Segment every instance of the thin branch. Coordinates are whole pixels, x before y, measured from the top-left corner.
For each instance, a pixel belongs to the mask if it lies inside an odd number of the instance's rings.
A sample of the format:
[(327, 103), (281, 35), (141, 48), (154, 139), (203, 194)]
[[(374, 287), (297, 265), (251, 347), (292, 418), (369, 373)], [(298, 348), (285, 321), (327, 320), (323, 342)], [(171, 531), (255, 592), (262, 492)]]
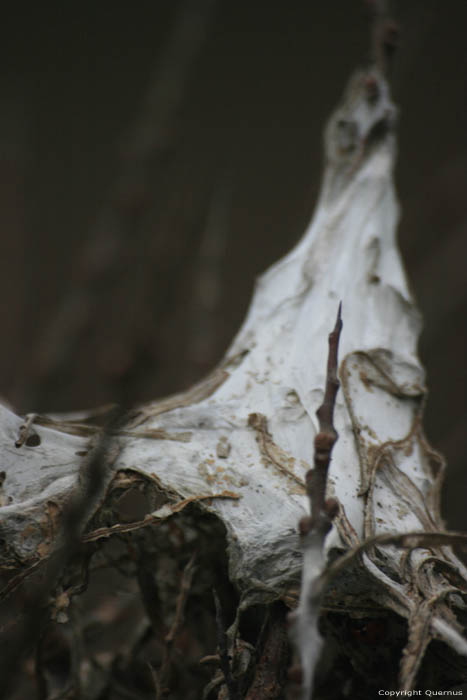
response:
[(316, 413), (319, 421), (319, 431), (315, 438), (314, 469), (307, 472), (306, 477), (307, 493), (310, 501), (311, 515), (301, 519), (299, 525), (303, 548), (303, 556), (302, 579), (299, 604), (296, 610), (290, 615), (291, 629), (300, 660), (289, 672), (289, 677), (301, 683), (303, 700), (311, 700), (315, 670), (320, 657), (322, 641), (318, 628), (318, 621), (323, 587), (319, 585), (326, 563), (324, 555), (324, 543), (326, 535), (331, 527), (333, 518), (337, 513), (338, 505), (335, 499), (326, 499), (325, 494), (332, 449), (338, 437), (333, 421), (334, 409), (339, 383), (337, 376), (339, 339), (342, 328), (341, 311), (341, 303), (339, 306), (335, 326), (329, 337), (329, 345), (326, 382), (323, 401)]
[(214, 588), (213, 593), (216, 615), (217, 634), (219, 658), (219, 664), (223, 674), (228, 693), (229, 700), (239, 700), (238, 685), (233, 677), (231, 669), (230, 657), (228, 651), (228, 646), (227, 635), (225, 629), (225, 625), (221, 605), (216, 591)]
[[(153, 634), (161, 635), (166, 633), (166, 629), (161, 614), (162, 608), (158, 588), (154, 576), (154, 572), (151, 566), (147, 561), (142, 548), (138, 557), (138, 565), (136, 575), (143, 605), (147, 616), (151, 625)], [(151, 671), (154, 676), (155, 670), (151, 665)]]
[(336, 514), (336, 502), (332, 499), (326, 501), (325, 496), (329, 468), (333, 446), (339, 437), (333, 423), (333, 416), (336, 397), (340, 384), (337, 375), (338, 350), (340, 335), (342, 327), (341, 310), (341, 304), (339, 304), (335, 327), (329, 335), (329, 347), (327, 369), (326, 385), (323, 402), (316, 412), (319, 422), (319, 431), (315, 438), (314, 469), (307, 472), (306, 479), (307, 493), (310, 501), (311, 513), (311, 519), (301, 524), (301, 533), (306, 535), (306, 530), (317, 529), (326, 532), (330, 529), (332, 519)]
[(255, 676), (246, 696), (245, 700), (276, 700), (282, 696), (285, 683), (285, 671), (289, 654), (289, 649), (283, 608), (275, 608), (271, 611), (267, 625), (266, 637), (260, 657), (255, 670)]
[(148, 662), (148, 667), (150, 671), (155, 691), (155, 696), (156, 700), (160, 700), (158, 699), (162, 697), (162, 690), (158, 674), (156, 670), (152, 665), (152, 664)]
[(230, 491), (222, 491), (224, 492), (189, 497), (174, 504), (166, 504), (153, 514), (149, 514), (142, 520), (126, 523), (118, 523), (112, 526), (99, 528), (82, 536), (83, 543), (93, 542), (103, 538), (107, 538), (115, 534), (120, 534), (135, 531), (153, 525), (157, 525), (162, 523), (168, 518), (184, 509), (189, 504), (216, 498), (238, 500), (240, 495)]
[(164, 654), (162, 663), (160, 669), (155, 675), (157, 679), (156, 692), (156, 700), (160, 700), (164, 696), (172, 655), (175, 640), (183, 624), (185, 608), (191, 588), (192, 582), (196, 567), (195, 566), (196, 553), (194, 553), (184, 568), (182, 575), (179, 593), (177, 597), (175, 615), (171, 626), (165, 638)]
[(320, 589), (324, 589), (332, 579), (349, 566), (350, 563), (363, 553), (376, 546), (380, 546), (391, 545), (403, 548), (412, 549), (420, 547), (429, 547), (456, 546), (467, 550), (467, 533), (432, 531), (433, 532), (427, 532), (388, 533), (372, 536), (357, 546), (346, 552), (328, 566), (323, 572), (317, 585)]

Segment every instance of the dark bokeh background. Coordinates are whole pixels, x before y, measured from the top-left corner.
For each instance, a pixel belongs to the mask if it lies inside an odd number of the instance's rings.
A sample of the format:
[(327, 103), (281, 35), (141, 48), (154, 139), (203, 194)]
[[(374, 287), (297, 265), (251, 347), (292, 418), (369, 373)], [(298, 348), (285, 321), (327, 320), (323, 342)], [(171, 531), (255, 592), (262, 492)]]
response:
[[(14, 3), (3, 9), (0, 36), (0, 218), (2, 253), (0, 260), (1, 309), (0, 392), (18, 411), (72, 410), (112, 402), (135, 403), (183, 389), (210, 369), (221, 357), (244, 317), (256, 275), (292, 247), (309, 221), (319, 188), (322, 165), (322, 128), (349, 75), (367, 57), (368, 25), (364, 4), (358, 0), (319, 2), (247, 2), (243, 0), (161, 0), (132, 3), (45, 3), (29, 9)], [(397, 184), (402, 207), (400, 243), (414, 291), (426, 321), (419, 351), (428, 371), (430, 394), (426, 417), (427, 436), (449, 459), (444, 511), (450, 527), (467, 527), (464, 502), (466, 487), (466, 251), (467, 207), (465, 189), (467, 166), (465, 33), (467, 6), (464, 0), (399, 0), (394, 6), (403, 31), (394, 73), (394, 92), (401, 111)]]

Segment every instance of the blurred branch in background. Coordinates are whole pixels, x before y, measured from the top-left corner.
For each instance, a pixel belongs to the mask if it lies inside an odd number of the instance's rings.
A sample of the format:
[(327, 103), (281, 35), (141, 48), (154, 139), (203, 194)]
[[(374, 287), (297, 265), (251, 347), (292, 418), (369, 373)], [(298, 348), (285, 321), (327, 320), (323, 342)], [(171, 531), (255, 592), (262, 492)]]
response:
[[(39, 401), (43, 407), (57, 400), (63, 380), (76, 364), (85, 338), (100, 329), (103, 316), (109, 333), (108, 317), (117, 316), (121, 322), (116, 336), (107, 337), (103, 357), (97, 358), (103, 374), (110, 379), (113, 401), (130, 403), (131, 389), (138, 373), (154, 371), (155, 337), (161, 316), (170, 313), (174, 295), (198, 245), (198, 232), (194, 238), (188, 226), (176, 232), (171, 228), (173, 211), (184, 206), (183, 199), (167, 189), (167, 171), (179, 138), (178, 120), (198, 58), (214, 15), (216, 0), (184, 0), (177, 10), (172, 29), (151, 76), (144, 101), (122, 149), (120, 168), (111, 192), (85, 242), (71, 282), (63, 292), (48, 324), (43, 328), (31, 354), (30, 376), (23, 387), (23, 402), (30, 407)], [(33, 392), (39, 386), (39, 399)]]
[[(187, 342), (193, 362), (198, 369), (200, 377), (211, 369), (219, 349), (216, 337), (224, 282), (222, 272), (222, 263), (226, 256), (227, 242), (232, 201), (232, 185), (234, 178), (225, 172), (214, 186), (211, 198), (208, 204), (207, 216), (193, 273), (193, 292), (189, 312), (189, 326), (187, 330)], [(188, 385), (193, 379), (191, 371), (188, 371), (185, 381)], [(184, 367), (179, 369), (183, 376)]]

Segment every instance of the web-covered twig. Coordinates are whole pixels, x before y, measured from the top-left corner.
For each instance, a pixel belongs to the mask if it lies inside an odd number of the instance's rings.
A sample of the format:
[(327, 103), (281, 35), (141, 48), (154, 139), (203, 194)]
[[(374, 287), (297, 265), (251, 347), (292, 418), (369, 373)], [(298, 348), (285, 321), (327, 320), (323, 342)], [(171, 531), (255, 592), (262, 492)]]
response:
[(302, 583), (299, 604), (295, 612), (291, 614), (292, 633), (301, 663), (291, 669), (291, 678), (302, 682), (302, 700), (309, 700), (312, 696), (312, 691), (315, 669), (321, 652), (322, 640), (318, 629), (318, 625), (322, 588), (319, 584), (321, 575), (325, 566), (325, 561), (323, 549), (325, 537), (331, 527), (332, 521), (337, 512), (337, 502), (333, 499), (326, 499), (325, 494), (332, 449), (338, 437), (333, 421), (334, 407), (339, 384), (337, 376), (339, 339), (342, 327), (341, 312), (341, 304), (339, 307), (335, 326), (329, 337), (329, 348), (326, 383), (323, 401), (316, 413), (319, 421), (319, 431), (315, 438), (314, 469), (307, 472), (306, 477), (307, 491), (310, 501), (311, 515), (301, 519), (299, 526), (302, 540), (303, 556)]

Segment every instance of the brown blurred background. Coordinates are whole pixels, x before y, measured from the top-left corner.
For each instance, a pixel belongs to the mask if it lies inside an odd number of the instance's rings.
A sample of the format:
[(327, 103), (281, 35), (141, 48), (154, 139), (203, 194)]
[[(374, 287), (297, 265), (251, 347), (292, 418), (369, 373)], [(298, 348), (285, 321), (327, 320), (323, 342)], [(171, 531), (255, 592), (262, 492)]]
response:
[[(363, 1), (296, 2), (228, 0), (155, 0), (131, 3), (43, 3), (30, 9), (15, 2), (2, 10), (1, 41), (0, 146), (1, 306), (0, 393), (18, 411), (67, 411), (116, 401), (129, 405), (182, 389), (206, 373), (221, 357), (245, 315), (255, 277), (292, 247), (309, 221), (319, 188), (322, 165), (322, 128), (350, 73), (368, 54), (368, 19)], [(401, 110), (397, 184), (403, 212), (399, 237), (412, 286), (426, 322), (419, 350), (428, 372), (430, 392), (425, 424), (430, 441), (449, 459), (444, 511), (450, 528), (466, 528), (466, 329), (467, 175), (465, 0), (398, 0), (394, 12), (402, 27), (401, 44), (395, 65), (394, 93)]]

